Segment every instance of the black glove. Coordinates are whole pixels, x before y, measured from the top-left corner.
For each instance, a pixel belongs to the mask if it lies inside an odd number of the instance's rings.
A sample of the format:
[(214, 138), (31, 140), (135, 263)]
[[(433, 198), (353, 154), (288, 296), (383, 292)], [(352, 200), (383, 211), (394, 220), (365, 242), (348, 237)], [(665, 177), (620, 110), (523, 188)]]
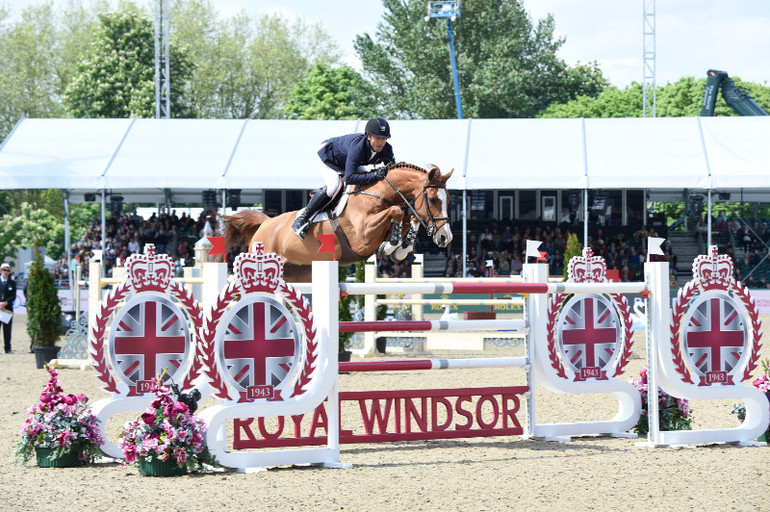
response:
[(383, 168), (376, 169), (374, 172), (375, 176), (379, 181), (387, 176), (387, 168), (383, 167)]

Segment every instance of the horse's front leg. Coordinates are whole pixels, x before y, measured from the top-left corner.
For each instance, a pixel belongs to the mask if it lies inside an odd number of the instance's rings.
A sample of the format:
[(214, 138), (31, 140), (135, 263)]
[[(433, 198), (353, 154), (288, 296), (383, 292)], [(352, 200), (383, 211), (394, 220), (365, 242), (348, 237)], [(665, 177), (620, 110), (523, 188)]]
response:
[(387, 240), (383, 241), (378, 250), (378, 254), (384, 257), (390, 256), (401, 247), (409, 234), (409, 228), (408, 217), (402, 214), (402, 219), (399, 221), (394, 218), (391, 219), (391, 235)]
[[(382, 243), (386, 235), (391, 229), (393, 223), (401, 224), (404, 220), (404, 213), (399, 206), (392, 206), (380, 212), (366, 216), (362, 225), (362, 231), (360, 234), (360, 249), (355, 251), (361, 254), (365, 252), (372, 254), (379, 247), (381, 251), (388, 242)], [(394, 248), (389, 251), (394, 251)]]
[(407, 232), (393, 254), (391, 254), (391, 258), (398, 262), (402, 261), (414, 250), (414, 246), (420, 224), (417, 220), (413, 218), (410, 224), (410, 226)]

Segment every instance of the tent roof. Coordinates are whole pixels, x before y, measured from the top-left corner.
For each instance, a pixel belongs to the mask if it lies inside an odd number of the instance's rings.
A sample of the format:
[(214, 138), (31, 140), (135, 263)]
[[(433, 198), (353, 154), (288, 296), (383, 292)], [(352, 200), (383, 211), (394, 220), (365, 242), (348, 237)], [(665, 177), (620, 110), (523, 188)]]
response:
[[(644, 188), (659, 191), (689, 189), (727, 192), (753, 189), (765, 193), (770, 189), (770, 145), (770, 117), (692, 117), (688, 118), (411, 120), (392, 122), (392, 143), (397, 160), (420, 164), (435, 163), (445, 172), (456, 170), (449, 187), (460, 189), (521, 189)], [(176, 202), (199, 202), (201, 189), (311, 189), (321, 184), (316, 153), (321, 140), (362, 130), (362, 121), (214, 120), (186, 119), (23, 119), (0, 146), (0, 178), (5, 189), (36, 188), (67, 188), (76, 202), (79, 194), (106, 189), (128, 196), (126, 200), (163, 202), (165, 188), (170, 190)]]

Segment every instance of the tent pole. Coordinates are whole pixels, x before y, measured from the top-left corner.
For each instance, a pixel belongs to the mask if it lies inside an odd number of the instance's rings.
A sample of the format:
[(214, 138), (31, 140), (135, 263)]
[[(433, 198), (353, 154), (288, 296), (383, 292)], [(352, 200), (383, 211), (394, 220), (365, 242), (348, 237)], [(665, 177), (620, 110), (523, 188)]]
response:
[(105, 256), (106, 234), (106, 193), (105, 189), (102, 189), (101, 194), (101, 253), (100, 277), (106, 277), (105, 268)]
[(710, 188), (708, 191), (708, 207), (707, 228), (708, 232), (707, 237), (707, 255), (708, 253), (708, 249), (712, 244), (712, 232), (711, 234), (712, 228), (712, 192)]
[(588, 189), (584, 189), (583, 207), (584, 219), (583, 247), (588, 247)]

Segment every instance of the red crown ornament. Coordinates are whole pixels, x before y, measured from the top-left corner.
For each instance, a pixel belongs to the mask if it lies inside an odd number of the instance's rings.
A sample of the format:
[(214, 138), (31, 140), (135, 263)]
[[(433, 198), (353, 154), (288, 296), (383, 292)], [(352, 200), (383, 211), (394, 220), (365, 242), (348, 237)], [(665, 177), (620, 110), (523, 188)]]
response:
[(702, 289), (723, 288), (729, 288), (731, 284), (735, 282), (733, 275), (734, 266), (732, 260), (728, 255), (719, 255), (717, 246), (710, 246), (707, 255), (700, 255), (696, 257), (693, 263), (693, 278), (699, 285)]
[(262, 292), (274, 293), (279, 287), (283, 281), (283, 264), (279, 256), (274, 253), (264, 253), (264, 245), (260, 242), (255, 242), (250, 253), (240, 253), (234, 262), (234, 272), (245, 293)]
[(593, 256), (593, 250), (589, 247), (585, 247), (582, 252), (582, 256), (576, 256), (570, 259), (568, 267), (568, 275), (570, 281), (583, 283), (604, 282), (607, 280), (606, 275), (607, 266), (605, 260), (599, 256)]
[(153, 244), (146, 244), (144, 247), (144, 254), (134, 254), (129, 257), (126, 262), (128, 278), (135, 292), (150, 291), (154, 291), (165, 292), (169, 287), (173, 274), (173, 263), (169, 255), (163, 254), (157, 254)]

